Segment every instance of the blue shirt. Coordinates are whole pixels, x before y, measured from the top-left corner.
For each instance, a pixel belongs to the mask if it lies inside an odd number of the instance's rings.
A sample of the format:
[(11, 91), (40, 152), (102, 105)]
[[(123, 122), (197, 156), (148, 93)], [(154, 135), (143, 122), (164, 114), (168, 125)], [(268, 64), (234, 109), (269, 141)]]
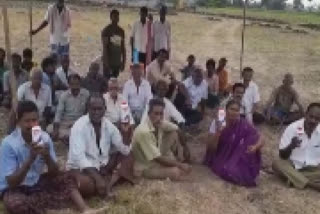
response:
[(46, 84), (51, 87), (51, 82), (49, 76), (46, 74), (48, 73), (42, 72), (43, 76), (42, 74), (42, 82)]
[[(4, 139), (0, 147), (0, 194), (9, 187), (6, 178), (8, 176), (12, 175), (18, 168), (22, 166), (24, 162), (28, 159), (30, 151), (29, 146), (25, 142), (21, 134), (20, 128), (18, 128)], [(33, 163), (29, 169), (28, 173), (23, 181), (20, 185), (31, 186), (35, 185), (38, 181), (40, 176), (44, 171), (46, 164), (42, 158), (38, 156)], [(42, 138), (43, 142), (49, 145), (50, 155), (55, 162), (56, 160), (56, 156), (51, 138), (49, 136), (46, 132), (42, 132)]]

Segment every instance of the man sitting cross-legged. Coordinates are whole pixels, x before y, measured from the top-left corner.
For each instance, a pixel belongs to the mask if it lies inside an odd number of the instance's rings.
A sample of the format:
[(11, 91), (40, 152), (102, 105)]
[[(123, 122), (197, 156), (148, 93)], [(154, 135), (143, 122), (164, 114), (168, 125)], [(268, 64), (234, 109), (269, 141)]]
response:
[(203, 118), (205, 111), (205, 105), (208, 98), (208, 84), (203, 75), (203, 70), (198, 66), (192, 73), (190, 77), (183, 81), (183, 84), (178, 83), (179, 87), (178, 93), (175, 95), (174, 103), (176, 107), (182, 114), (185, 117), (187, 126), (199, 123)]
[[(88, 207), (83, 200), (78, 190), (76, 180), (67, 173), (60, 172), (57, 164), (57, 160), (52, 141), (47, 133), (41, 131), (41, 139), (42, 143), (32, 141), (32, 127), (39, 124), (39, 115), (37, 107), (32, 101), (22, 101), (18, 103), (17, 112), (17, 119), (18, 121), (16, 129), (8, 136), (3, 141), (0, 148), (0, 195), (3, 199), (4, 205), (7, 210), (10, 214), (39, 214), (45, 213), (47, 209), (61, 209), (69, 207), (71, 202), (76, 205), (77, 209), (82, 212), (87, 211)], [(46, 167), (48, 172), (43, 174)]]
[(54, 121), (53, 126), (52, 125), (48, 127), (48, 132), (52, 134), (54, 140), (61, 140), (65, 143), (67, 143), (69, 138), (70, 130), (75, 121), (85, 114), (87, 101), (89, 97), (89, 92), (85, 89), (81, 88), (80, 83), (81, 85), (81, 80), (79, 74), (71, 74), (68, 78), (68, 82), (70, 89), (66, 91), (61, 95), (57, 109)]
[[(292, 86), (294, 82), (292, 74), (288, 73), (284, 77), (282, 85), (278, 87), (273, 91), (269, 100), (266, 106), (267, 119), (272, 123), (278, 123), (289, 124), (299, 119), (303, 116), (303, 107), (300, 102), (298, 93)], [(292, 111), (292, 107), (295, 103), (298, 107), (298, 111)]]
[(165, 105), (163, 101), (158, 99), (151, 99), (149, 105), (149, 109), (148, 116), (136, 129), (133, 135), (132, 145), (134, 157), (135, 158), (134, 171), (135, 175), (139, 177), (141, 176), (152, 179), (164, 179), (169, 178), (173, 180), (182, 180), (191, 172), (191, 167), (187, 164), (177, 161), (174, 155), (179, 146), (183, 146), (187, 151), (185, 142), (179, 142), (182, 144), (177, 146), (177, 133), (179, 130), (178, 126), (168, 121), (163, 120), (164, 111)]
[(282, 136), (279, 148), (280, 159), (275, 161), (273, 164), (273, 170), (281, 177), (285, 179), (288, 184), (300, 189), (303, 189), (307, 187), (320, 191), (320, 124), (320, 103), (311, 103), (307, 109), (305, 118), (297, 121), (288, 126)]
[(264, 116), (258, 112), (258, 108), (259, 104), (261, 101), (260, 97), (259, 88), (257, 84), (253, 81), (253, 77), (254, 71), (251, 67), (245, 67), (242, 72), (243, 83), (245, 87), (245, 92), (243, 96), (243, 103), (245, 103), (247, 116), (246, 117), (249, 122), (253, 124), (258, 125), (264, 122)]
[[(106, 108), (104, 98), (99, 94), (93, 94), (89, 97), (88, 104), (88, 114), (81, 117), (74, 125), (71, 130), (69, 145), (69, 150), (68, 159), (66, 167), (69, 170), (76, 176), (80, 185), (80, 190), (83, 196), (87, 196), (98, 195), (102, 197), (108, 196), (111, 188), (120, 177), (122, 177), (132, 182), (132, 167), (130, 159), (130, 147), (124, 144), (119, 130), (105, 117), (104, 118)], [(109, 174), (112, 174), (111, 180), (106, 179)], [(115, 150), (118, 152), (111, 154), (111, 149)], [(120, 152), (123, 156), (119, 155)]]

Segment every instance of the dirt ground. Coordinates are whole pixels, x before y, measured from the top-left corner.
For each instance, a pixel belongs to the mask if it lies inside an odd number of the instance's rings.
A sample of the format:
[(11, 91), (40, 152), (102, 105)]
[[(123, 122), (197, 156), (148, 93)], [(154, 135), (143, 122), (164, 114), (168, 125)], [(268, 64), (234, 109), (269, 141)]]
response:
[[(320, 195), (317, 191), (306, 190), (302, 191), (287, 187), (270, 173), (270, 166), (273, 159), (277, 157), (277, 147), (282, 129), (263, 126), (259, 127), (265, 146), (263, 150), (263, 158), (264, 162), (257, 188), (248, 189), (236, 186), (223, 182), (200, 164), (205, 148), (203, 139), (208, 128), (210, 118), (206, 118), (201, 125), (202, 132), (198, 135), (190, 137), (189, 144), (192, 148), (194, 164), (190, 181), (181, 183), (174, 183), (170, 181), (144, 181), (140, 184), (133, 187), (126, 185), (117, 188), (117, 196), (115, 202), (109, 203), (108, 213), (119, 214), (129, 213), (136, 214), (213, 214), (277, 214), (281, 213), (300, 214), (314, 214), (320, 212), (320, 206), (317, 200)], [(282, 77), (287, 71), (295, 75), (295, 85), (305, 106), (312, 101), (319, 101), (320, 34), (312, 31), (307, 34), (297, 34), (284, 32), (279, 29), (271, 29), (258, 26), (247, 27), (244, 66), (251, 66), (255, 71), (255, 80), (259, 85), (263, 103), (267, 100), (272, 89), (281, 83)], [(203, 65), (210, 56), (217, 60), (221, 57), (227, 57), (229, 61), (228, 68), (233, 82), (239, 81), (239, 70), (241, 22), (239, 20), (225, 19), (218, 21), (210, 21), (204, 16), (193, 14), (181, 13), (175, 16), (169, 16), (173, 31), (172, 66), (176, 70), (184, 65), (187, 55), (193, 53), (197, 58), (197, 62)], [(72, 6), (73, 12), (71, 52), (73, 67), (85, 75), (90, 62), (101, 53), (100, 31), (108, 22), (109, 10), (100, 8), (83, 8)], [(20, 52), (28, 45), (28, 27), (27, 10), (19, 6), (9, 10), (13, 51)], [(38, 63), (48, 52), (48, 34), (46, 29), (34, 38), (35, 59)], [(127, 44), (130, 35), (131, 25), (137, 18), (137, 11), (127, 10), (121, 10), (120, 24), (126, 30)], [(34, 25), (40, 23), (45, 11), (42, 7), (34, 10)], [(5, 125), (6, 113), (0, 114), (1, 134)], [(90, 200), (91, 205), (97, 207), (106, 205), (101, 200)], [(58, 146), (61, 162), (63, 162), (66, 148)], [(129, 77), (128, 68), (120, 77), (122, 83)], [(0, 46), (4, 46), (4, 35), (0, 32)], [(73, 213), (68, 210), (59, 213)]]

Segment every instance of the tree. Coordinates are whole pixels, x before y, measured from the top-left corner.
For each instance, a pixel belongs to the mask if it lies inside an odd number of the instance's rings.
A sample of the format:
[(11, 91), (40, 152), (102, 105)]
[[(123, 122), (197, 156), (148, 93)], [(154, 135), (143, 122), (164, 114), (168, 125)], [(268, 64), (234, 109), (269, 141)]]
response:
[(294, 0), (293, 3), (293, 8), (296, 10), (303, 10), (304, 9), (304, 5), (301, 0)]
[(228, 5), (229, 5), (229, 4), (228, 0), (199, 0), (198, 3), (199, 6), (214, 7), (224, 7)]
[(286, 1), (288, 0), (261, 0), (261, 7), (264, 7), (268, 9), (277, 10), (281, 10), (285, 9), (286, 5)]

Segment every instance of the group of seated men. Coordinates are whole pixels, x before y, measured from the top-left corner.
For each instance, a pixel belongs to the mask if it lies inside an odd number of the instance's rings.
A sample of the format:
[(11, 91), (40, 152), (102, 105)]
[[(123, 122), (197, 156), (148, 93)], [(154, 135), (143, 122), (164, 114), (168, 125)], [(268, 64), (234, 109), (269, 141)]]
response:
[[(12, 54), (12, 70), (4, 73), (3, 81), (4, 97), (3, 104), (13, 110), (12, 126), (9, 130), (9, 134), (3, 141), (0, 148), (0, 194), (8, 211), (15, 214), (30, 213), (43, 213), (45, 209), (64, 208), (71, 202), (75, 204), (78, 210), (89, 213), (90, 209), (83, 198), (95, 195), (106, 197), (110, 196), (114, 185), (121, 178), (135, 184), (138, 178), (184, 180), (191, 170), (189, 150), (184, 133), (186, 127), (192, 127), (200, 122), (204, 116), (206, 107), (227, 108), (227, 124), (234, 119), (233, 112), (239, 108), (239, 116), (252, 125), (262, 117), (258, 112), (260, 97), (257, 84), (252, 81), (254, 70), (248, 67), (242, 71), (243, 83), (236, 83), (231, 92), (227, 81), (226, 58), (219, 59), (219, 66), (215, 70), (215, 61), (211, 58), (206, 64), (207, 72), (200, 66), (193, 65), (196, 59), (188, 57), (188, 66), (182, 70), (184, 80), (179, 81), (170, 67), (167, 50), (160, 50), (158, 56), (146, 69), (146, 78), (144, 78), (144, 67), (136, 63), (130, 67), (131, 77), (125, 83), (121, 94), (118, 80), (114, 77), (106, 81), (100, 73), (98, 63), (91, 63), (87, 76), (83, 79), (75, 72), (70, 69), (69, 56), (65, 55), (58, 62), (54, 56), (46, 57), (41, 64), (42, 70), (34, 69), (30, 74), (21, 67), (22, 60), (19, 54)], [(280, 144), (280, 157), (285, 164), (274, 162), (275, 170), (297, 187), (316, 186), (317, 181), (306, 172), (310, 166), (318, 166), (320, 161), (316, 154), (319, 141), (317, 133), (320, 116), (320, 105), (314, 104), (307, 109), (306, 118), (293, 123), (285, 132)], [(274, 90), (265, 110), (266, 119), (276, 123), (290, 123), (302, 117), (304, 113), (297, 93), (292, 86), (294, 77), (290, 74), (286, 74), (282, 85)], [(54, 140), (65, 142), (69, 146), (67, 162), (64, 170), (59, 170), (53, 144), (49, 135), (42, 131), (41, 143), (32, 141), (31, 130), (37, 124), (49, 133)], [(215, 136), (219, 144), (219, 138), (227, 128), (223, 129), (219, 125)], [(0, 68), (5, 66), (4, 60), (5, 52), (0, 50)], [(248, 149), (253, 153), (257, 153), (261, 146), (259, 143)], [(300, 109), (294, 113), (291, 108), (296, 103)], [(296, 135), (295, 128), (302, 129), (302, 134)], [(48, 171), (42, 175), (45, 165)], [(17, 99), (17, 105), (14, 105), (13, 99)]]

